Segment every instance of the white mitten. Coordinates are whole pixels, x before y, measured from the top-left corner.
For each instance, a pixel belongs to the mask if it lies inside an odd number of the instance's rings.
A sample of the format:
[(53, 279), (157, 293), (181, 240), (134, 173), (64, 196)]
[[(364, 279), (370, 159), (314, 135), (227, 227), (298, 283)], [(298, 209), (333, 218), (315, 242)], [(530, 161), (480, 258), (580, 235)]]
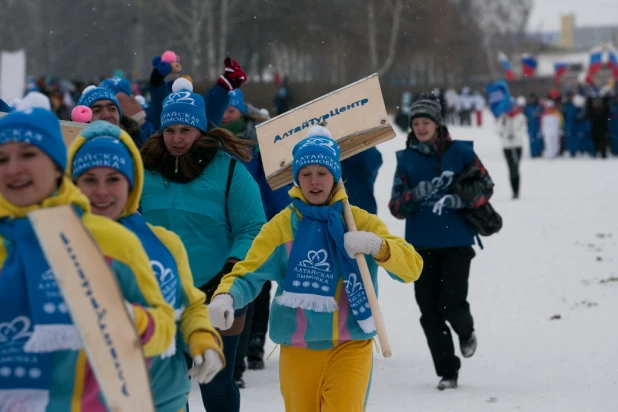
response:
[(196, 379), (198, 383), (203, 384), (209, 383), (214, 378), (217, 373), (223, 369), (223, 364), (220, 356), (215, 349), (207, 349), (203, 355), (197, 355), (193, 357), (194, 365), (189, 371), (190, 377)]
[(214, 298), (208, 306), (209, 315), (213, 326), (221, 330), (226, 330), (230, 328), (234, 321), (233, 297), (229, 294), (221, 294), (214, 297)]
[(355, 232), (346, 232), (344, 235), (344, 246), (346, 251), (350, 258), (354, 258), (356, 254), (360, 253), (363, 254), (369, 254), (373, 256), (379, 253), (382, 247), (383, 239), (371, 232), (359, 231)]

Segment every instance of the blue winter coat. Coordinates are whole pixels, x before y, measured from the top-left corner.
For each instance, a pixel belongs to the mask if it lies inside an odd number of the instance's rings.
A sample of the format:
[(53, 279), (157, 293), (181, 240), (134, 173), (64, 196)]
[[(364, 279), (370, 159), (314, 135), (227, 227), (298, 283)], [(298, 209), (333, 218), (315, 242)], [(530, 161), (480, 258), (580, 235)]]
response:
[(476, 157), (471, 142), (454, 141), (443, 153), (440, 162), (441, 175), (436, 176), (436, 155), (430, 154), (423, 154), (411, 147), (397, 152), (397, 170), (393, 190), (393, 198), (391, 202), (391, 212), (397, 215), (398, 202), (396, 198), (401, 199), (400, 193), (402, 181), (410, 189), (417, 187), (421, 181), (431, 181), (436, 191), (420, 201), (414, 211), (405, 216), (406, 222), (405, 239), (417, 249), (460, 247), (474, 245), (475, 230), (462, 216), (456, 209), (443, 208), (440, 214), (434, 212), (434, 205), (444, 196), (452, 193), (452, 184), (457, 176), (469, 167), (474, 161)]
[(354, 205), (373, 214), (377, 214), (377, 205), (374, 193), (374, 187), (377, 177), (378, 171), (382, 164), (382, 157), (379, 151), (374, 147), (357, 154), (341, 162), (342, 172), (342, 176), (349, 199), (350, 204)]

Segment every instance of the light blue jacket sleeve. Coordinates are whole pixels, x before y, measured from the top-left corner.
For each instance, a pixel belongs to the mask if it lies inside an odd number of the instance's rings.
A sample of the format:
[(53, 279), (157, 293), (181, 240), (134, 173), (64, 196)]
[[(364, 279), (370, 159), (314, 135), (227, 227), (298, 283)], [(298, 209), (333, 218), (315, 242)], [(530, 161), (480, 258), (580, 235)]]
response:
[(258, 234), (266, 221), (259, 188), (257, 184), (245, 167), (241, 165), (237, 164), (234, 173), (227, 203), (228, 221), (230, 225), (233, 242), (228, 257), (243, 260), (249, 250), (254, 239)]
[(257, 270), (236, 278), (229, 292), (232, 296), (234, 309), (239, 309), (244, 307), (253, 301), (260, 293), (265, 282), (270, 281), (274, 281), (282, 285), (283, 283), (287, 267), (287, 253), (285, 249), (286, 245), (279, 245), (263, 264)]

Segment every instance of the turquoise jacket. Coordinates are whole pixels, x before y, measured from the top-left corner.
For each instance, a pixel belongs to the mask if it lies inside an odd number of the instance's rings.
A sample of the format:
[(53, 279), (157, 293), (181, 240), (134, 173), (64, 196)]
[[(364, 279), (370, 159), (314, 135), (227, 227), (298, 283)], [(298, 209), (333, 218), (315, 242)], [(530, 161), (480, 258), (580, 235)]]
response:
[(231, 182), (229, 196), (226, 202), (226, 188), (231, 157), (220, 149), (199, 177), (187, 183), (178, 183), (167, 181), (157, 172), (145, 171), (143, 195), (141, 201), (141, 212), (145, 220), (152, 225), (161, 226), (178, 234), (186, 247), (194, 280), (196, 286), (202, 286), (214, 277), (222, 268), (228, 258), (244, 259), (253, 241), (266, 221), (258, 186), (245, 167), (236, 167)]

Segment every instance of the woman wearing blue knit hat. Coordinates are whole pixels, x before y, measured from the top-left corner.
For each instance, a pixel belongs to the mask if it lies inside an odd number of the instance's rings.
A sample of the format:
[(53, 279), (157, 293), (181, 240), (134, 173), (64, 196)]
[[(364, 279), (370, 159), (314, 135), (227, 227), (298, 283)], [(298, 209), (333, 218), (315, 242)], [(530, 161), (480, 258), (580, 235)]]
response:
[(72, 321), (53, 274), (27, 216), (30, 211), (71, 204), (107, 259), (117, 279), (141, 339), (145, 356), (151, 357), (163, 354), (173, 341), (175, 330), (173, 309), (165, 301), (152, 274), (148, 258), (138, 239), (128, 230), (114, 222), (91, 213), (89, 202), (63, 173), (67, 164), (67, 153), (58, 119), (52, 112), (37, 107), (11, 113), (0, 119), (0, 322), (3, 326), (0, 330), (0, 411), (23, 410), (33, 412), (59, 412), (77, 409), (86, 410), (106, 410), (95, 375), (87, 360), (80, 336)]
[(289, 192), (293, 200), (289, 206), (266, 224), (254, 241), (244, 261), (238, 263), (232, 272), (224, 277), (209, 307), (212, 323), (223, 330), (229, 328), (233, 320), (233, 311), (248, 304), (257, 296), (264, 282), (270, 280), (278, 283), (270, 320), (270, 339), (281, 345), (280, 364), (280, 383), (286, 411), (301, 412), (332, 411), (362, 412), (365, 408), (372, 374), (372, 339), (376, 334), (374, 322), (354, 255), (361, 253), (365, 255), (373, 284), (376, 291), (378, 266), (383, 267), (394, 280), (407, 283), (418, 279), (422, 268), (422, 260), (411, 245), (391, 234), (378, 217), (352, 205), (352, 213), (359, 232), (347, 232), (343, 217), (343, 203), (348, 197), (338, 184), (341, 177), (340, 149), (326, 128), (316, 126), (294, 147), (292, 169), (295, 185)]
[(148, 225), (137, 211), (143, 187), (144, 171), (140, 153), (129, 135), (119, 128), (108, 123), (99, 121), (85, 128), (69, 148), (69, 160), (71, 176), (79, 188), (89, 199), (94, 213), (117, 221), (138, 236), (150, 259), (153, 270), (164, 297), (174, 309), (178, 330), (178, 339), (188, 346), (191, 356), (196, 362), (196, 367), (189, 372), (181, 347), (176, 348), (176, 340), (163, 356), (151, 359), (150, 375), (156, 410), (162, 412), (176, 412), (184, 408), (191, 385), (189, 374), (196, 377), (198, 383), (207, 383), (222, 369), (224, 362), (220, 337), (209, 321), (204, 294), (194, 286), (185, 247), (177, 235), (163, 228)]
[[(163, 101), (161, 117), (161, 132), (152, 136), (141, 149), (145, 170), (144, 189), (141, 204), (141, 211), (145, 220), (153, 225), (162, 226), (178, 234), (186, 247), (195, 285), (210, 296), (224, 274), (230, 271), (236, 262), (244, 258), (254, 238), (265, 221), (258, 186), (244, 167), (235, 167), (236, 161), (232, 156), (245, 161), (250, 159), (252, 146), (223, 129), (208, 130), (204, 98), (193, 91), (192, 85), (187, 79), (181, 78), (174, 82), (171, 94)], [(209, 384), (200, 386), (205, 409), (210, 412), (238, 412), (240, 408), (240, 393), (233, 379), (234, 360), (245, 317), (243, 312), (238, 312), (234, 327), (222, 335), (226, 367)]]

